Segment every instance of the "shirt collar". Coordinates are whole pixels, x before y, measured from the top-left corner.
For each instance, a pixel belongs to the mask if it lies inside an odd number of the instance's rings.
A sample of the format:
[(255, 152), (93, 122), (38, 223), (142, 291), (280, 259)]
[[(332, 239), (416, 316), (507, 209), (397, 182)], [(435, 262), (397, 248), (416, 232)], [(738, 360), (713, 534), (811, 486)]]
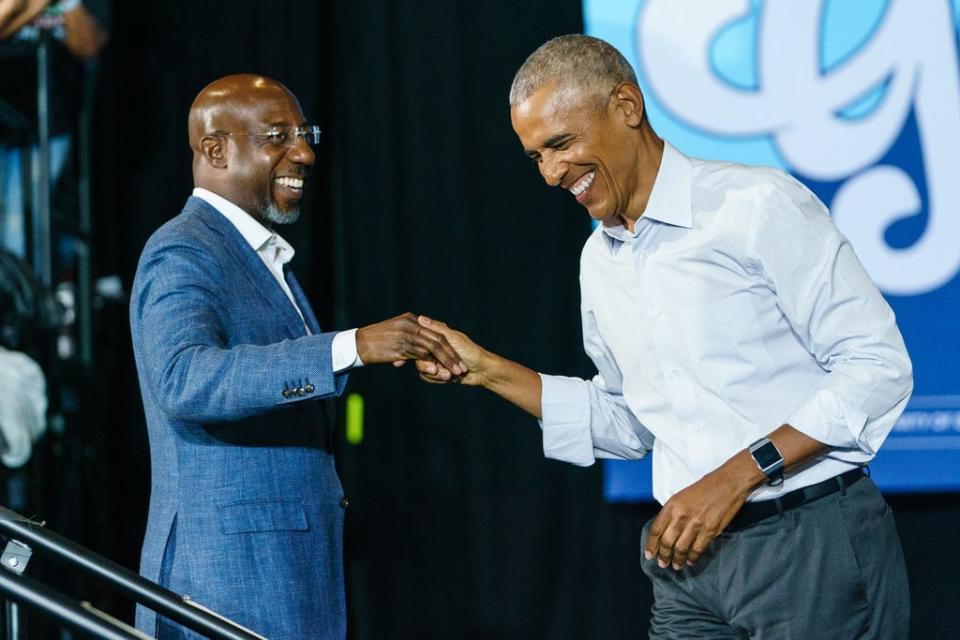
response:
[[(283, 238), (265, 227), (239, 207), (221, 196), (203, 188), (196, 187), (191, 194), (203, 200), (212, 206), (233, 224), (250, 246), (258, 253), (266, 252), (272, 261), (278, 260), (281, 264), (285, 264), (293, 258), (295, 252), (290, 244)], [(272, 252), (267, 250), (275, 247)]]
[(679, 151), (668, 142), (664, 141), (664, 147), (659, 169), (644, 212), (635, 226), (635, 231), (632, 235), (623, 225), (603, 228), (603, 233), (615, 240), (622, 242), (637, 235), (649, 220), (687, 228), (692, 228), (692, 213), (691, 190), (692, 171), (690, 159)]

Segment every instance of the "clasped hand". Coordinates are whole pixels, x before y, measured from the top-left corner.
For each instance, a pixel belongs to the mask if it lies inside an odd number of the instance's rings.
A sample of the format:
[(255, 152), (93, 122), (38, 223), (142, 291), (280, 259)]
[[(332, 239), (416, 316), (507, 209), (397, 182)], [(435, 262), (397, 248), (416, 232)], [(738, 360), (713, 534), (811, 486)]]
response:
[(456, 352), (461, 362), (465, 364), (464, 372), (459, 373), (440, 363), (427, 360), (417, 360), (416, 367), (422, 380), (434, 384), (443, 384), (449, 382), (453, 382), (470, 386), (478, 386), (483, 384), (484, 380), (483, 366), (484, 358), (490, 355), (463, 333), (452, 329), (443, 322), (431, 319), (425, 316), (421, 316), (417, 319), (420, 325), (443, 336)]
[(461, 376), (468, 373), (468, 368), (443, 334), (419, 322), (417, 316), (408, 312), (387, 320), (358, 329), (356, 335), (357, 354), (364, 364), (371, 364), (392, 362), (396, 366), (401, 366), (406, 360), (415, 360), (433, 368), (435, 372), (444, 371), (448, 380), (453, 376)]

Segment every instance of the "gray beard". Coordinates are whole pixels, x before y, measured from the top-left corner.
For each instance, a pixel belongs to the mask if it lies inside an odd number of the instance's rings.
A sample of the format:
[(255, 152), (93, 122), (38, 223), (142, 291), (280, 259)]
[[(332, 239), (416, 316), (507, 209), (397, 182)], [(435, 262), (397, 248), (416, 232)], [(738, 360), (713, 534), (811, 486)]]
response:
[(261, 215), (267, 220), (275, 224), (281, 225), (294, 223), (298, 220), (300, 213), (299, 207), (287, 212), (282, 211), (272, 202), (261, 208)]

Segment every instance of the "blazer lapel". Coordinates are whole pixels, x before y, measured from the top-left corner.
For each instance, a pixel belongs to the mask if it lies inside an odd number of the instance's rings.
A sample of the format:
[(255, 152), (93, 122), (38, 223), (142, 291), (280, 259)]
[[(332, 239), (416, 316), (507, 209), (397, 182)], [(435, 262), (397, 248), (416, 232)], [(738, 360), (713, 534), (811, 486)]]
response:
[[(304, 323), (279, 284), (257, 253), (247, 242), (233, 224), (214, 208), (200, 198), (190, 198), (199, 202), (198, 213), (207, 224), (223, 234), (224, 246), (242, 267), (256, 290), (265, 297), (276, 313), (275, 318), (284, 325), (292, 339), (305, 336)], [(303, 316), (306, 320), (306, 311)]]
[(307, 299), (306, 298), (292, 270), (285, 266), (284, 271), (286, 281), (303, 316), (311, 333), (315, 335), (321, 332), (318, 322)]

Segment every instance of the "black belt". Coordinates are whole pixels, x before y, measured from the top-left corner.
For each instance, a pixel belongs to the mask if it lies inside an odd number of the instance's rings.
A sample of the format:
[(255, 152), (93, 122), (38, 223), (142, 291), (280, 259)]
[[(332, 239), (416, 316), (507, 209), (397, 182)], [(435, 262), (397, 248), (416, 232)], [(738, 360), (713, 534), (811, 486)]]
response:
[(786, 511), (834, 493), (852, 485), (865, 475), (863, 468), (856, 468), (822, 482), (795, 490), (775, 499), (756, 502), (747, 502), (736, 515), (726, 529), (726, 531), (735, 531), (747, 527), (767, 518), (780, 514)]

